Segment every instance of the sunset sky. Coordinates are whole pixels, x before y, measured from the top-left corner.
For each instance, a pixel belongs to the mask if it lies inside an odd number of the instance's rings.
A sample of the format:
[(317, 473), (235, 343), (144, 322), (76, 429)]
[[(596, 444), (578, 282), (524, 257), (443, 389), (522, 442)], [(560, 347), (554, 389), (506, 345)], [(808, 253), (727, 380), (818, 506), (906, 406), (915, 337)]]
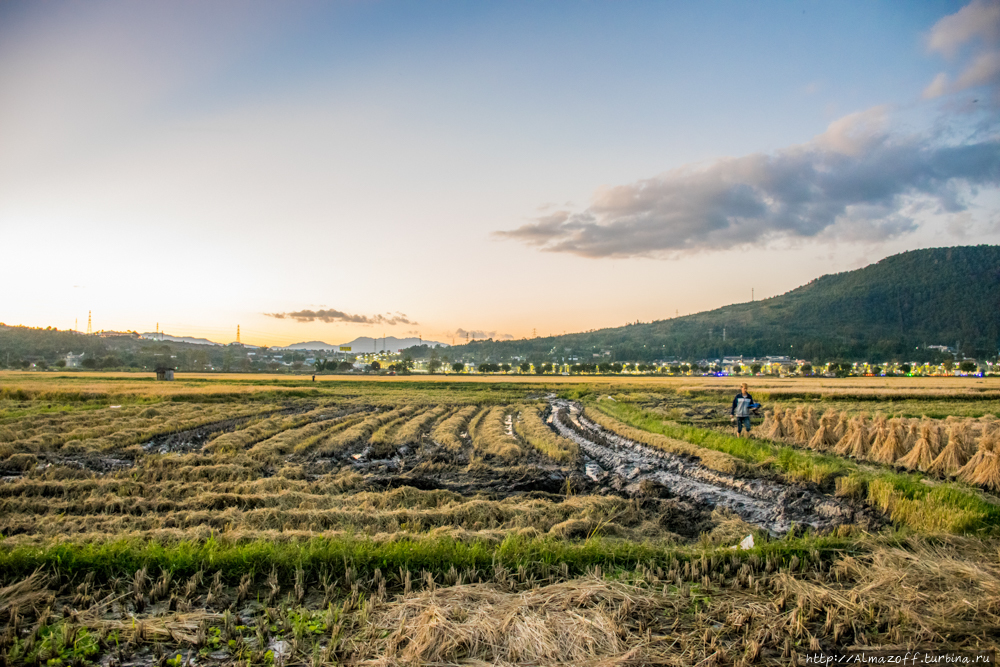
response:
[(230, 342), (240, 324), (244, 343), (280, 345), (312, 340), (340, 343), (362, 335), (422, 336), (432, 340), (557, 334), (660, 319), (780, 294), (823, 274), (854, 269), (907, 249), (1000, 242), (1000, 1), (982, 2), (270, 2), (6, 2), (0, 9), (0, 322), (84, 329), (91, 310), (95, 329), (160, 330)]

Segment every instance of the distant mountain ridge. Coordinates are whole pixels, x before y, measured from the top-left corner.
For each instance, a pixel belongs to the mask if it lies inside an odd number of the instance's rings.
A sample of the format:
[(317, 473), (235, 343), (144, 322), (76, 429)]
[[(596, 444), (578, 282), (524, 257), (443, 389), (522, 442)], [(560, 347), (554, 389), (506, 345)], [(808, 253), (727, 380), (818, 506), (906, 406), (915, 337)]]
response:
[(384, 350), (391, 352), (421, 345), (447, 347), (447, 344), (415, 338), (397, 338), (393, 336), (388, 336), (383, 338), (359, 337), (349, 342), (338, 344), (331, 344), (321, 341), (302, 342), (277, 349), (296, 350), (337, 350), (341, 347), (350, 347), (352, 353), (361, 353), (380, 352)]
[(589, 332), (513, 341), (476, 341), (450, 349), (450, 357), (476, 361), (504, 361), (514, 358), (619, 361), (648, 361), (673, 358), (714, 359), (729, 356), (783, 355), (812, 360), (913, 360), (931, 345), (953, 346), (969, 357), (994, 357), (1000, 346), (1000, 246), (981, 245), (914, 250), (898, 254), (857, 270), (822, 276), (796, 289), (768, 299), (737, 304), (687, 316)]
[(193, 344), (219, 346), (224, 344), (211, 341), (207, 339), (190, 337), (176, 336), (169, 335), (161, 332), (148, 332), (140, 334), (143, 338), (149, 340), (176, 342), (180, 342)]

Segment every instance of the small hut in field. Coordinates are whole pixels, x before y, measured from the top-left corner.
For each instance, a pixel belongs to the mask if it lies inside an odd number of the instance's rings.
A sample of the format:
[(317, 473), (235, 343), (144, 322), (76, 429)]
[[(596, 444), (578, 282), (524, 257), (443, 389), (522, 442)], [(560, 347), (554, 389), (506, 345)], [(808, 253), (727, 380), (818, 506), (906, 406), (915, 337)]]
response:
[(174, 381), (174, 376), (175, 368), (171, 367), (161, 367), (163, 366), (155, 368), (156, 378), (159, 381)]

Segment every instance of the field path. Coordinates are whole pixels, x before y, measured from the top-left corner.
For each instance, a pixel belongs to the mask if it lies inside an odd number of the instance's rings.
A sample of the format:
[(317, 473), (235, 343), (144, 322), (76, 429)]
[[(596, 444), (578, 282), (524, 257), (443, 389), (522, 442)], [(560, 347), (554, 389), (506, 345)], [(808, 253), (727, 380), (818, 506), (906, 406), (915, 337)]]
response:
[(796, 525), (823, 530), (845, 524), (871, 521), (869, 515), (836, 498), (795, 485), (766, 480), (734, 477), (717, 472), (701, 465), (695, 460), (666, 452), (635, 442), (603, 428), (583, 416), (580, 405), (568, 400), (549, 398), (552, 406), (551, 424), (560, 434), (575, 441), (584, 455), (584, 465), (588, 476), (596, 482), (626, 487), (622, 490), (638, 489), (640, 483), (647, 480), (663, 485), (672, 495), (697, 503), (732, 510), (747, 522), (762, 527), (775, 536), (787, 533)]

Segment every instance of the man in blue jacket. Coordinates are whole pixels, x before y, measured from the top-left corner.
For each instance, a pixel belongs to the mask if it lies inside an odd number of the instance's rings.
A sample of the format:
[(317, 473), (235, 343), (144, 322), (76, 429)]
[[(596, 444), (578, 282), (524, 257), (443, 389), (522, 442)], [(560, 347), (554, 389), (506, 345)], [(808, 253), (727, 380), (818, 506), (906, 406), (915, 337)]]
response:
[(749, 437), (751, 429), (751, 409), (754, 402), (752, 397), (748, 392), (748, 384), (742, 383), (740, 392), (733, 400), (731, 410), (731, 418), (736, 421), (738, 436), (742, 434), (743, 427), (745, 428)]

